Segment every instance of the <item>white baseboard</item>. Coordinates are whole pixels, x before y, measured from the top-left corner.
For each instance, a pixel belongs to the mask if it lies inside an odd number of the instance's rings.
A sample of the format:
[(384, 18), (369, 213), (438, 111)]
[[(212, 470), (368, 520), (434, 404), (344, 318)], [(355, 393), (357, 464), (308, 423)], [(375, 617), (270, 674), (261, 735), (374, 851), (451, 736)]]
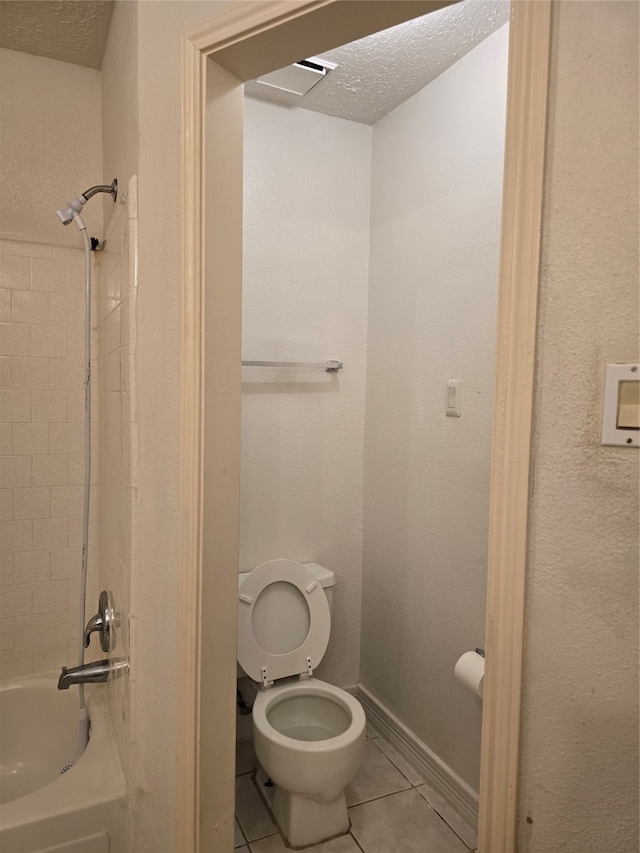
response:
[(468, 825), (477, 831), (478, 819), (478, 795), (396, 717), (363, 686), (357, 685), (356, 695), (363, 706), (369, 722), (394, 748), (454, 810)]

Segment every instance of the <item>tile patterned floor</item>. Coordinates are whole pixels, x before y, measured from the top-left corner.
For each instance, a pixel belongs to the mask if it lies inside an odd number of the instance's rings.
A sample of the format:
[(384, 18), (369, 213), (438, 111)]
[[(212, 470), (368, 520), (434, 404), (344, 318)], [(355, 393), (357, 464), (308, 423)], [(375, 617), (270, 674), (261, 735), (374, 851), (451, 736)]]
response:
[[(358, 774), (345, 791), (352, 827), (347, 835), (306, 849), (311, 853), (467, 853), (474, 850), (476, 843), (474, 832), (419, 776), (372, 728), (368, 727), (365, 757)], [(257, 764), (251, 739), (238, 741), (236, 763), (236, 806), (235, 853), (287, 853), (287, 848), (252, 779), (252, 773)]]

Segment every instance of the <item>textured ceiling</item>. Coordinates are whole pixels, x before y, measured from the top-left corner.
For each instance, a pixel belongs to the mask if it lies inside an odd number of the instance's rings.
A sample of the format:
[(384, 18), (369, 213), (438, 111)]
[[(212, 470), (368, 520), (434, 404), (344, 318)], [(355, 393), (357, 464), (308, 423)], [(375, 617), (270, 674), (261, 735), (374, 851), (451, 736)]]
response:
[(104, 52), (113, 6), (113, 0), (0, 0), (0, 47), (7, 48), (96, 69), (100, 68)]
[(261, 86), (253, 82), (245, 84), (245, 92), (336, 117), (371, 125), (383, 118), (423, 88), (493, 32), (509, 20), (509, 0), (464, 0), (464, 1), (320, 55), (339, 66), (307, 94), (301, 97)]

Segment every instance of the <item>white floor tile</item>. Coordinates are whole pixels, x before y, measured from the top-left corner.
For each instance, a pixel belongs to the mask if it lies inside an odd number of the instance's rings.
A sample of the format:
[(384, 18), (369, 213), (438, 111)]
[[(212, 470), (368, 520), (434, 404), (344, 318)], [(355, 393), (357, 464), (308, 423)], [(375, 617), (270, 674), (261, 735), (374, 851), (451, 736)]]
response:
[(235, 821), (234, 840), (234, 848), (242, 847), (245, 843), (245, 840), (240, 828), (237, 818)]
[(276, 833), (277, 829), (254, 785), (250, 773), (236, 778), (236, 816), (246, 838), (250, 842)]
[(377, 747), (374, 741), (366, 741), (365, 755), (361, 766), (356, 776), (346, 788), (346, 798), (348, 807), (353, 805), (409, 788), (411, 784)]
[[(305, 853), (361, 853), (360, 849), (350, 834), (335, 839), (305, 848)], [(287, 848), (280, 835), (267, 838), (251, 843), (251, 849), (252, 853), (287, 853), (291, 848)]]
[(467, 848), (439, 816), (418, 793), (414, 788), (353, 807), (349, 811), (352, 824), (351, 832), (358, 843), (366, 853), (468, 853)]
[(420, 785), (425, 781), (422, 777), (387, 741), (380, 737), (375, 740), (375, 744), (392, 762), (411, 783), (413, 785)]
[(435, 791), (427, 784), (423, 784), (416, 788), (419, 793), (438, 813), (464, 842), (468, 847), (475, 848), (477, 844), (477, 832), (463, 820), (447, 802)]

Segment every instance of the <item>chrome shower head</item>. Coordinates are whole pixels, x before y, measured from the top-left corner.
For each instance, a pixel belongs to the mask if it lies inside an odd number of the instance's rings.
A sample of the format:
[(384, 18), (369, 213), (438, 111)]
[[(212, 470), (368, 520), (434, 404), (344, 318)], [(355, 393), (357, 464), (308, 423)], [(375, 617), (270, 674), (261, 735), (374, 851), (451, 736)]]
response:
[(83, 207), (96, 193), (106, 193), (110, 194), (115, 202), (117, 198), (118, 188), (117, 178), (110, 185), (97, 185), (90, 188), (81, 195), (68, 202), (68, 206), (56, 212), (59, 219), (65, 226), (71, 223), (75, 217), (80, 215)]

